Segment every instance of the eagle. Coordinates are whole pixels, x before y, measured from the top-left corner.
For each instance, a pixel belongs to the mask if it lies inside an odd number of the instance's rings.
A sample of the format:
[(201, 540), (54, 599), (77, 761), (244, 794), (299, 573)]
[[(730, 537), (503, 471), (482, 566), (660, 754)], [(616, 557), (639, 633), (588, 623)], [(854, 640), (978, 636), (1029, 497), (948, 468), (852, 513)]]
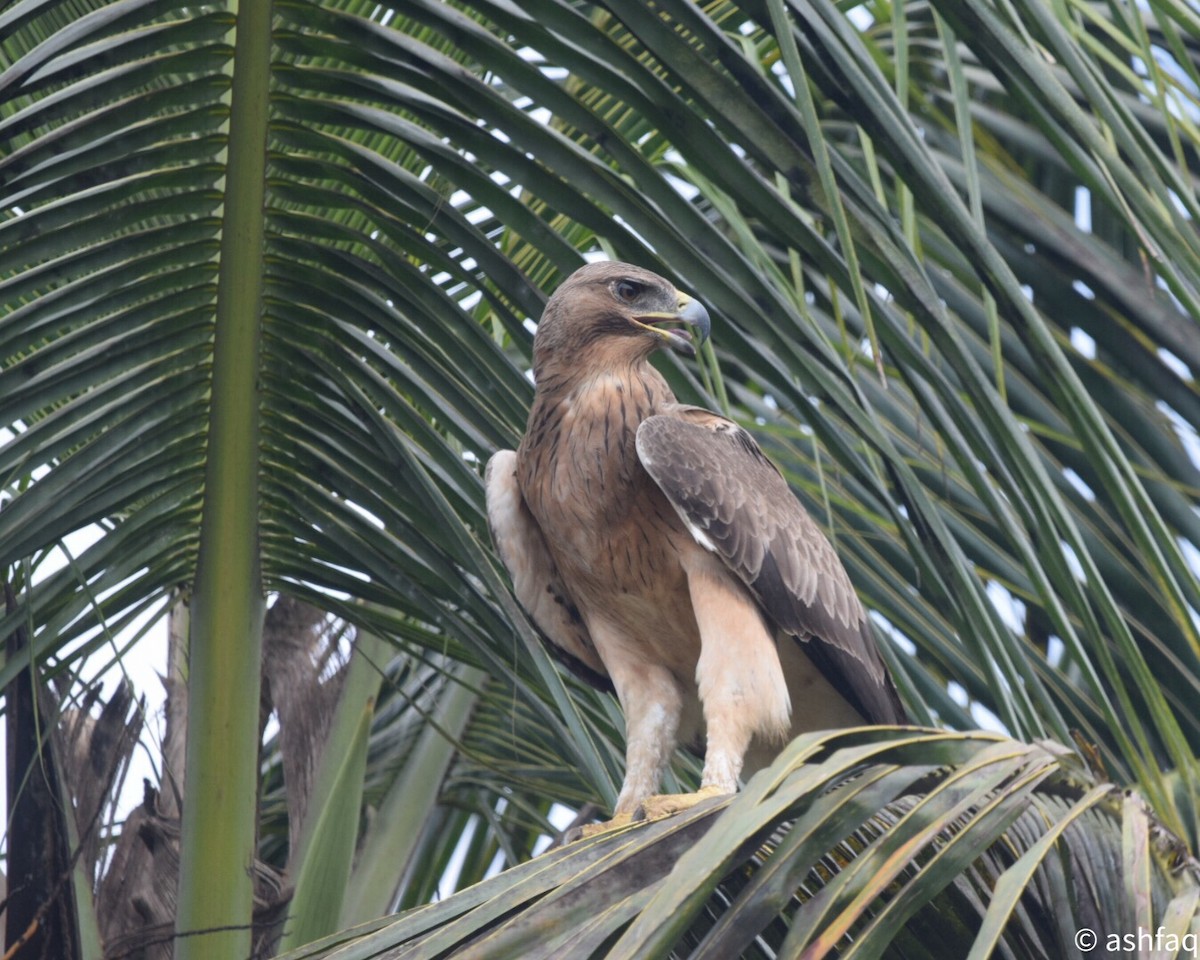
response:
[[(613, 812), (614, 823), (675, 812), (706, 796), (736, 792), (739, 779), (770, 763), (786, 741), (808, 730), (907, 722), (907, 716), (873, 638), (867, 616), (833, 547), (748, 431), (726, 417), (676, 400), (665, 379), (648, 361), (660, 347), (693, 357), (712, 326), (706, 307), (657, 274), (627, 263), (604, 261), (582, 266), (563, 282), (549, 300), (536, 330), (533, 353), (534, 399), (520, 447), (495, 453), (485, 467), (487, 518), (495, 546), (510, 575), (515, 595), (561, 661), (592, 684), (616, 691), (627, 725), (625, 777)], [(679, 743), (704, 756), (699, 793), (659, 798), (661, 780)]]

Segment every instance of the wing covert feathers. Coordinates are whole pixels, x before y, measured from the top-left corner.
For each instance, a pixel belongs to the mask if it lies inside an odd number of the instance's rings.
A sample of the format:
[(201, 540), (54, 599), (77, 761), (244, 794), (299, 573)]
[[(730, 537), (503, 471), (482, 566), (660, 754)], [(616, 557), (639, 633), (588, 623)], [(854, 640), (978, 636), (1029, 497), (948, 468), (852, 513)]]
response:
[(639, 427), (636, 440), (639, 459), (698, 542), (714, 553), (754, 592), (768, 616), (784, 631), (803, 641), (812, 660), (871, 723), (902, 723), (907, 719), (871, 635), (868, 618), (832, 545), (749, 434), (733, 422), (703, 409), (681, 405), (668, 413), (648, 417)]
[(516, 453), (505, 449), (495, 454), (486, 465), (485, 480), (488, 522), (493, 542), (512, 580), (515, 595), (545, 639), (552, 654), (582, 679), (599, 689), (612, 690), (612, 683), (573, 601), (567, 592), (540, 530), (522, 497), (516, 479)]

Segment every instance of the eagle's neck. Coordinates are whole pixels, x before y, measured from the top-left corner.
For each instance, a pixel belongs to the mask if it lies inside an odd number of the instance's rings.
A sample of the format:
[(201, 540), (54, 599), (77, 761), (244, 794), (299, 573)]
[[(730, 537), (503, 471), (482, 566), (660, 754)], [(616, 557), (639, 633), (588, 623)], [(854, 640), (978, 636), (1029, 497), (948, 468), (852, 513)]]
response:
[(676, 401), (663, 377), (644, 360), (634, 363), (591, 370), (566, 380), (548, 376), (539, 382), (519, 460), (521, 471), (532, 482), (535, 477), (551, 480), (546, 492), (555, 500), (587, 497), (601, 509), (616, 509), (630, 497), (636, 487), (649, 481), (638, 460), (635, 443), (637, 429), (640, 423)]
[(597, 433), (601, 430), (588, 424), (607, 426), (609, 436), (629, 434), (628, 442), (632, 444), (638, 426), (646, 418), (662, 411), (666, 405), (675, 403), (675, 398), (663, 377), (648, 363), (641, 361), (630, 364), (591, 370), (571, 378), (539, 380), (526, 435), (540, 429), (578, 434), (582, 425), (584, 433)]

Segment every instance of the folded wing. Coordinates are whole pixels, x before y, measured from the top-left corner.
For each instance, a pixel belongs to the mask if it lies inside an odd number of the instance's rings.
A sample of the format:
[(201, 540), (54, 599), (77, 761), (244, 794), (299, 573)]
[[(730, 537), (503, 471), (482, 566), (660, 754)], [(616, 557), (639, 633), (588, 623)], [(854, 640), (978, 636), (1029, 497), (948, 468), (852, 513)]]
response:
[(601, 689), (612, 690), (612, 685), (605, 667), (596, 652), (587, 628), (563, 583), (541, 532), (523, 499), (516, 478), (516, 453), (505, 449), (495, 454), (488, 462), (485, 478), (488, 518), (493, 541), (512, 579), (515, 595), (549, 645), (550, 651), (566, 666), (587, 682)]
[(871, 723), (905, 723), (907, 718), (875, 644), (868, 618), (833, 547), (751, 436), (733, 422), (703, 409), (680, 405), (670, 412), (646, 418), (637, 431), (637, 449), (642, 465), (659, 486), (697, 542), (721, 558), (757, 597), (765, 613), (780, 629), (802, 642), (803, 650), (841, 694)]

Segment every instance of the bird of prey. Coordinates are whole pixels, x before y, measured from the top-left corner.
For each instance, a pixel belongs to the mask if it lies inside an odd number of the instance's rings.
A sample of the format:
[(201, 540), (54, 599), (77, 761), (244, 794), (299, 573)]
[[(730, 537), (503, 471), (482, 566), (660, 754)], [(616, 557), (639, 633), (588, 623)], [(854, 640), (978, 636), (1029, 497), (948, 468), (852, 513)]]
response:
[(493, 540), (511, 576), (516, 596), (563, 662), (594, 684), (615, 689), (626, 719), (626, 772), (613, 820), (682, 810), (688, 801), (651, 808), (677, 743), (704, 755), (701, 792), (693, 797), (736, 792), (739, 777), (771, 762), (785, 741), (807, 730), (906, 722), (906, 716), (848, 576), (830, 544), (748, 432), (722, 415), (678, 402), (648, 358), (662, 346), (691, 356), (710, 331), (706, 308), (651, 271), (614, 261), (584, 265), (561, 284), (546, 306), (534, 339), (535, 396), (520, 449), (499, 451), (486, 469), (487, 509)]

